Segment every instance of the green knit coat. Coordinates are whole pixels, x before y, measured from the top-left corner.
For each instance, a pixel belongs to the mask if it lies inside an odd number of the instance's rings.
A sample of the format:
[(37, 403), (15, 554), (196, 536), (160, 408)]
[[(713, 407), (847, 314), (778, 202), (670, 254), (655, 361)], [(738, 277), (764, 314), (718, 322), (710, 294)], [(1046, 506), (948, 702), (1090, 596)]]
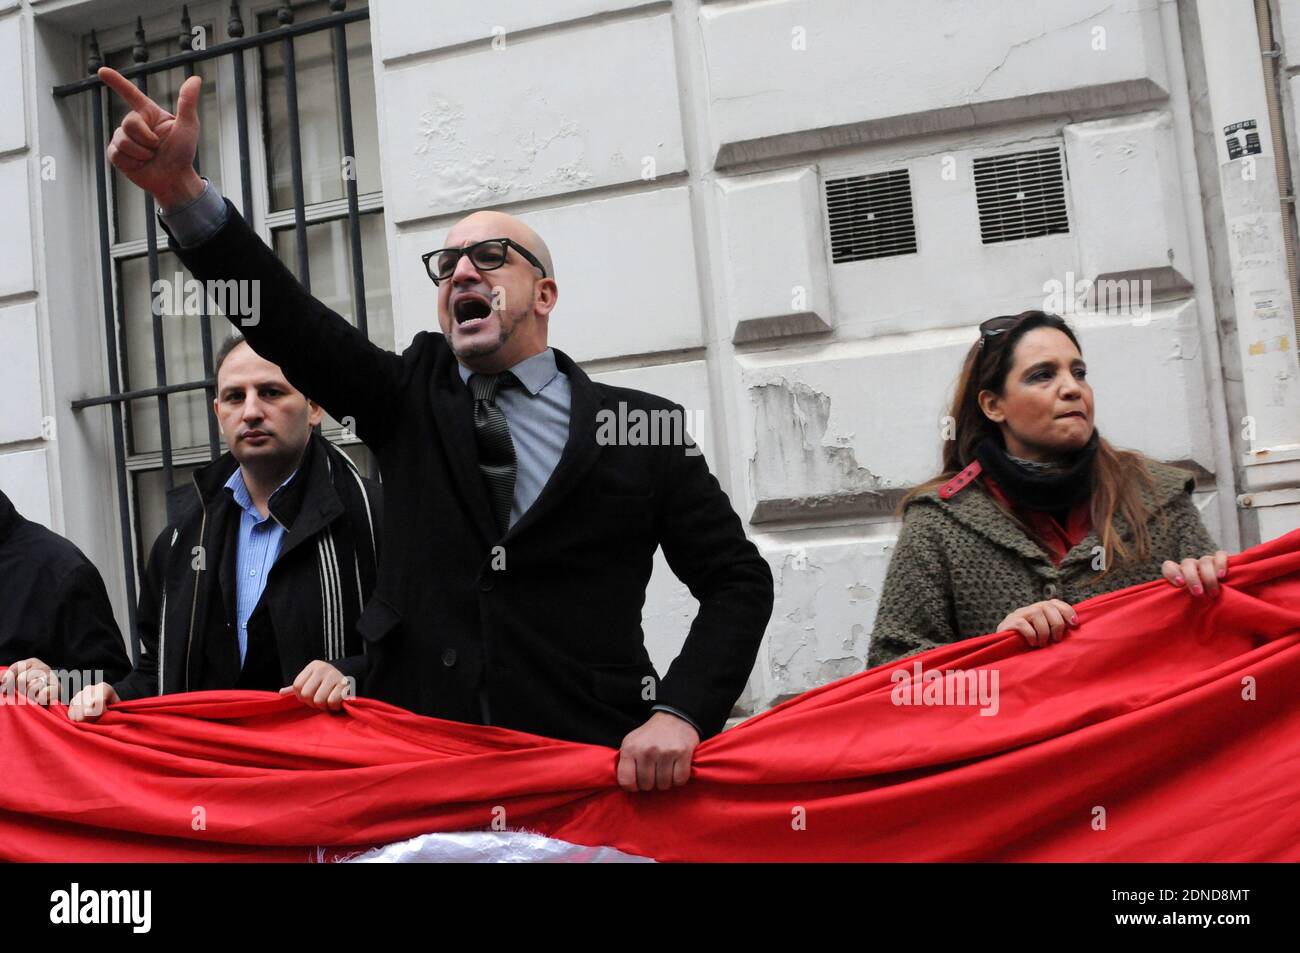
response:
[[(1218, 550), (1191, 498), (1195, 480), (1184, 470), (1149, 460), (1145, 463), (1154, 480), (1151, 491), (1138, 484), (1149, 511), (1150, 557), (1143, 561), (1118, 564), (1103, 576), (1100, 537), (1095, 530), (1068, 552), (1058, 567), (1047, 552), (1018, 527), (985, 490), (980, 480), (973, 481), (947, 500), (940, 499), (937, 487), (910, 499), (888, 569), (869, 646), (868, 669), (943, 644), (995, 631), (1011, 611), (1042, 600), (1059, 599), (1072, 605), (1092, 596), (1160, 578), (1163, 561), (1205, 556)], [(1132, 531), (1117, 513), (1115, 527), (1127, 544)]]

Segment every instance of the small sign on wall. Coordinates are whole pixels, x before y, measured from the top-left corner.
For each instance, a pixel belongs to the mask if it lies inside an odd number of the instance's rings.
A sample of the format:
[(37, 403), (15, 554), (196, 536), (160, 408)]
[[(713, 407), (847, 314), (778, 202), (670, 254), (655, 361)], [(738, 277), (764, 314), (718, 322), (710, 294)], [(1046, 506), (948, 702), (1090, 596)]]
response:
[(1228, 154), (1230, 160), (1249, 155), (1260, 154), (1262, 150), (1256, 121), (1252, 119), (1230, 124), (1224, 128)]

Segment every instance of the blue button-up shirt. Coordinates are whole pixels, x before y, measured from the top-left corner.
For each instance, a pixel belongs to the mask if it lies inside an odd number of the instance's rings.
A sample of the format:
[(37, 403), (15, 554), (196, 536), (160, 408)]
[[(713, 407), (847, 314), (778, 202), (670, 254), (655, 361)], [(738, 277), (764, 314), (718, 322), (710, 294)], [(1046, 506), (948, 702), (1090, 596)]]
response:
[[(262, 595), (270, 569), (278, 556), (286, 530), (272, 515), (262, 516), (251, 498), (242, 476), (242, 470), (237, 468), (225, 484), (241, 510), (236, 557), (236, 602), (237, 632), (241, 667), (247, 654), (247, 624)], [(281, 484), (281, 488), (294, 478), (292, 474)]]

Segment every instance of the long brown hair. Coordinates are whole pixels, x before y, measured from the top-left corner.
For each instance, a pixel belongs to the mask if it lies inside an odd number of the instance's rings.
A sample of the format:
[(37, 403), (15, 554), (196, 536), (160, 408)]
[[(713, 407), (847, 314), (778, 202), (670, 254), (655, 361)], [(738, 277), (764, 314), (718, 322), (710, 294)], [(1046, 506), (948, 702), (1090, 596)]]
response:
[[(913, 498), (947, 482), (975, 459), (975, 449), (986, 436), (1004, 445), (1000, 427), (983, 414), (978, 398), (981, 391), (988, 390), (1001, 395), (1013, 364), (1015, 346), (1023, 335), (1036, 328), (1047, 327), (1062, 331), (1082, 353), (1076, 334), (1060, 317), (1046, 312), (1030, 310), (1015, 316), (1017, 322), (1004, 332), (984, 338), (971, 346), (962, 367), (950, 411), (949, 425), (956, 427), (951, 439), (945, 440), (942, 453), (942, 472), (905, 494), (898, 507), (899, 517)], [(1097, 529), (1104, 552), (1103, 573), (1120, 562), (1150, 558), (1150, 536), (1147, 526), (1149, 511), (1139, 491), (1138, 481), (1150, 490), (1153, 482), (1141, 454), (1117, 448), (1098, 435), (1098, 446), (1093, 460), (1090, 509), (1093, 528)], [(1133, 532), (1132, 546), (1125, 545), (1113, 521), (1118, 512)], [(1039, 538), (1015, 512), (1007, 511), (1012, 520), (1034, 540)]]

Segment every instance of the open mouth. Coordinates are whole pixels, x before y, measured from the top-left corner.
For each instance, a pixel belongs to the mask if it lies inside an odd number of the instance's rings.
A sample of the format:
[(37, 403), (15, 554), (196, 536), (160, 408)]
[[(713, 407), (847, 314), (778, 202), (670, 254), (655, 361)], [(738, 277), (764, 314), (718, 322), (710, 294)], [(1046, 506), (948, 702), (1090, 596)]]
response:
[(484, 319), (492, 313), (491, 305), (484, 299), (480, 297), (467, 295), (457, 300), (453, 307), (453, 314), (458, 325), (463, 325)]

